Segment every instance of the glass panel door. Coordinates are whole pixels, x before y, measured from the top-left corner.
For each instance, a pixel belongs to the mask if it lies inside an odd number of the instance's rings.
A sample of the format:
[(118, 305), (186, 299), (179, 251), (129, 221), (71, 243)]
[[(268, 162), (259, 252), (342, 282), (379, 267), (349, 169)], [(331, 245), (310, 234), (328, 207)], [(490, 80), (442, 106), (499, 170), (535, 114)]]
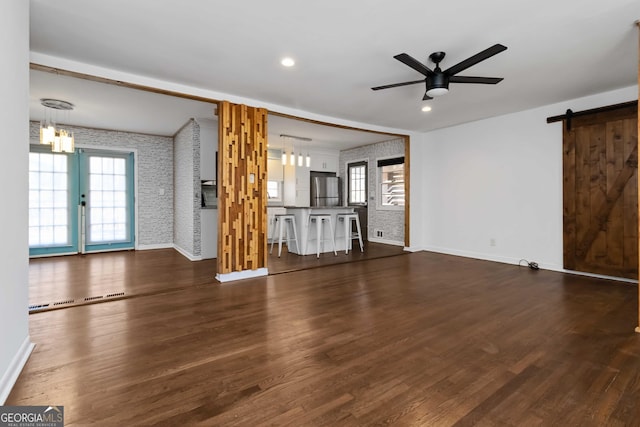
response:
[(80, 161), (81, 192), (80, 197), (80, 204), (84, 206), (83, 212), (84, 230), (84, 248), (86, 252), (134, 248), (133, 153), (108, 153), (100, 151), (81, 150)]
[(29, 243), (30, 255), (34, 256), (52, 254), (72, 254), (78, 252), (78, 230), (77, 225), (78, 210), (71, 202), (77, 192), (77, 175), (75, 155), (56, 153), (35, 148), (29, 154)]
[(80, 149), (72, 154), (52, 153), (49, 147), (32, 146), (29, 156), (29, 246), (30, 256), (37, 256), (134, 248), (134, 218), (133, 153), (116, 153), (97, 150)]

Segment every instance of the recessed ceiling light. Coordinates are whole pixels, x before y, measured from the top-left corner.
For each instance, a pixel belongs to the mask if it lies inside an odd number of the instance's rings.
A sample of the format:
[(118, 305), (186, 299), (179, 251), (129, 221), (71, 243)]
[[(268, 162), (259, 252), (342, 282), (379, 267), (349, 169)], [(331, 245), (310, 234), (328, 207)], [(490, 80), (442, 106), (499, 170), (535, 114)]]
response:
[(432, 108), (430, 106), (426, 105), (427, 106), (422, 107), (422, 111), (424, 112), (428, 112), (431, 111)]
[(286, 67), (291, 67), (295, 65), (295, 60), (289, 57), (286, 57), (281, 60), (281, 64)]

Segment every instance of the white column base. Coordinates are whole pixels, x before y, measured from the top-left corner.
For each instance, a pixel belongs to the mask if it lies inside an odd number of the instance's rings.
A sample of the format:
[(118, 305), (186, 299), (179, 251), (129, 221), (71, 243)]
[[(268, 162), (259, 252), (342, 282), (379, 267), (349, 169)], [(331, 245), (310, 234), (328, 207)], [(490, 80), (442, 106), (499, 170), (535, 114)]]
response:
[(239, 280), (258, 277), (267, 276), (268, 274), (268, 268), (260, 268), (255, 270), (246, 270), (237, 272), (223, 273), (218, 273), (215, 277), (219, 282), (224, 283)]

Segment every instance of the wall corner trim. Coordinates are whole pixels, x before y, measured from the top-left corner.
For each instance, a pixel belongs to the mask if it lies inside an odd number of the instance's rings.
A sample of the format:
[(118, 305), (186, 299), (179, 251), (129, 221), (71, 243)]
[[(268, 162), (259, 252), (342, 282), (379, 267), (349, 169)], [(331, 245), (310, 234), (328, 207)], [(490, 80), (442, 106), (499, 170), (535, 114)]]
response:
[(224, 273), (220, 273), (215, 276), (216, 280), (222, 283), (251, 278), (267, 276), (268, 274), (268, 268), (260, 268), (255, 270), (245, 270), (236, 272)]
[(30, 336), (27, 336), (13, 358), (7, 369), (0, 379), (0, 405), (4, 405), (8, 396), (19, 376), (35, 346), (30, 340)]
[(135, 249), (140, 250), (148, 250), (167, 249), (175, 249), (175, 245), (172, 243), (167, 243), (165, 244), (141, 244)]
[(202, 256), (196, 256), (190, 253), (184, 249), (175, 244), (174, 243), (173, 248), (182, 255), (191, 261), (198, 261), (202, 260)]

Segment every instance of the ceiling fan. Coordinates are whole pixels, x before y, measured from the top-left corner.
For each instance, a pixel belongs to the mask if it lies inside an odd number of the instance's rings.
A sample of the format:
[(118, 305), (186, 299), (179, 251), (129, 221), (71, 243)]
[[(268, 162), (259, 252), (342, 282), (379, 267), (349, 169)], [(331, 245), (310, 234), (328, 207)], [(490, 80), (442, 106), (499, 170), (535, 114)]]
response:
[(426, 90), (423, 100), (433, 99), (433, 97), (442, 95), (448, 92), (449, 83), (497, 84), (504, 78), (484, 77), (456, 76), (457, 74), (476, 64), (489, 58), (507, 49), (508, 48), (500, 44), (496, 44), (454, 65), (443, 71), (441, 69), (439, 65), (445, 56), (445, 52), (435, 52), (429, 55), (429, 59), (435, 63), (435, 68), (432, 70), (414, 58), (405, 53), (397, 54), (394, 58), (407, 65), (425, 76), (424, 79), (373, 87), (372, 91), (426, 82)]

